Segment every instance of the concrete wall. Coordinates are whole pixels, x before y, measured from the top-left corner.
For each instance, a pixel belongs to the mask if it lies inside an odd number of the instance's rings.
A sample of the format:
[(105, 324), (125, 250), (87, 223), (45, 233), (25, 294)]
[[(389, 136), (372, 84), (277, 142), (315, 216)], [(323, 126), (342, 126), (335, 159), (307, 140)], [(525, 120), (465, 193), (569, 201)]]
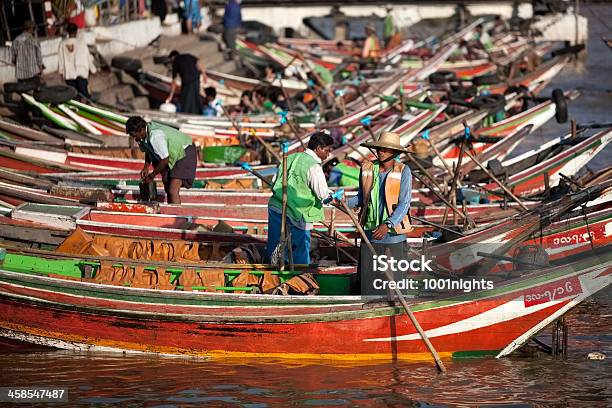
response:
[(546, 16), (540, 20), (533, 24), (533, 28), (542, 32), (540, 39), (552, 41), (568, 41), (571, 45), (582, 44), (586, 44), (588, 37), (588, 18), (579, 15), (577, 16), (570, 14), (558, 14), (556, 15)]
[[(281, 33), (283, 28), (290, 27), (305, 35), (309, 35), (308, 30), (303, 23), (303, 18), (314, 16), (324, 16), (329, 14), (331, 9), (329, 6), (312, 6), (310, 7), (291, 7), (290, 13), (286, 7), (246, 7), (242, 9), (243, 20), (256, 20), (273, 27), (277, 33)], [(443, 18), (453, 16), (456, 5), (394, 5), (392, 13), (398, 25), (403, 27), (409, 26), (427, 18)], [(467, 7), (472, 14), (499, 14), (507, 18), (511, 17), (513, 12), (513, 2), (477, 3)], [(341, 6), (339, 10), (348, 16), (369, 16), (373, 14), (382, 17), (386, 15), (385, 4), (379, 6), (371, 5), (360, 6), (356, 5)], [(526, 3), (519, 6), (519, 17), (528, 18), (532, 16), (532, 9), (531, 4)]]

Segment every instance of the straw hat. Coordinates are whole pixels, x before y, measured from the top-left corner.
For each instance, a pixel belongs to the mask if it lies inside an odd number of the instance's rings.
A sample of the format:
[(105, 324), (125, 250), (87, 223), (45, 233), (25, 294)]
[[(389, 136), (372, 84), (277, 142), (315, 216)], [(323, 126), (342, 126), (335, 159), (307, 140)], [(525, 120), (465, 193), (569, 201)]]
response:
[(371, 30), (369, 31), (375, 32), (377, 31), (375, 25), (373, 24), (375, 23), (369, 22), (365, 25), (365, 29), (366, 31)]
[(391, 132), (384, 132), (381, 136), (378, 141), (361, 143), (361, 146), (371, 148), (385, 148), (393, 150), (404, 153), (408, 153), (408, 150), (400, 144), (400, 138), (399, 134)]

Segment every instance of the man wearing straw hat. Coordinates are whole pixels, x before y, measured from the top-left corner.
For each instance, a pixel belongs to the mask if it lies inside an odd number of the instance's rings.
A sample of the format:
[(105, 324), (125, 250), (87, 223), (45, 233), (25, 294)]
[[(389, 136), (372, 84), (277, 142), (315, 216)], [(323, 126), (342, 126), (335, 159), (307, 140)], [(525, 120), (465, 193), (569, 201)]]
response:
[[(362, 164), (360, 176), (358, 195), (346, 200), (350, 208), (360, 208), (360, 215), (359, 220), (372, 244), (376, 252), (381, 255), (390, 251), (389, 255), (398, 260), (406, 258), (406, 238), (405, 234), (411, 230), (408, 214), (411, 199), (412, 179), (410, 168), (399, 161), (398, 155), (409, 152), (400, 144), (400, 136), (396, 133), (384, 132), (378, 141), (362, 143), (362, 146), (367, 147), (375, 151), (378, 160), (371, 162), (367, 161)], [(373, 276), (373, 255), (366, 245), (362, 243), (360, 259), (360, 274), (363, 283), (371, 280), (366, 277)]]
[(381, 53), (382, 49), (379, 38), (378, 39), (376, 28), (373, 23), (370, 22), (366, 24), (365, 29), (366, 36), (363, 47), (361, 58), (371, 61), (377, 61), (381, 57)]

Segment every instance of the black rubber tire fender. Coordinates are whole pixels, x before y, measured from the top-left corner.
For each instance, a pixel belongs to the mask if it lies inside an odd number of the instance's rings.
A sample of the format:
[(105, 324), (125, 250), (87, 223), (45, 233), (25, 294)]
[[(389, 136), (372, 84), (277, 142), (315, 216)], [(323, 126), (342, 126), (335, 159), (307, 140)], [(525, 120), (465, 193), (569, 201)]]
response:
[(490, 73), (492, 74), (487, 74), (475, 77), (472, 79), (472, 83), (477, 86), (486, 85), (495, 85), (501, 83), (501, 81), (498, 74), (496, 73)]
[(514, 93), (521, 95), (522, 99), (522, 104), (520, 109), (521, 113), (529, 109), (529, 102), (533, 97), (529, 90), (526, 86), (522, 85), (516, 86), (510, 86), (504, 91), (504, 95), (508, 95)]
[(476, 86), (472, 85), (468, 86), (464, 86), (460, 85), (461, 86), (453, 86), (452, 91), (450, 95), (450, 99), (454, 100), (463, 99), (473, 98), (478, 94), (478, 90)]
[(3, 85), (4, 92), (9, 93), (26, 93), (37, 89), (40, 86), (32, 82), (8, 82)]
[(496, 112), (505, 108), (506, 103), (506, 99), (504, 95), (496, 94), (491, 94), (489, 95), (482, 95), (475, 98), (470, 104), (471, 107), (477, 109), (484, 109), (488, 110), (492, 112)]
[(111, 62), (111, 66), (129, 73), (135, 73), (142, 69), (142, 63), (140, 60), (128, 57), (113, 57)]
[(436, 72), (435, 72), (430, 75), (429, 78), (430, 83), (435, 84), (443, 84), (449, 82), (455, 81), (457, 79), (456, 76), (455, 72), (446, 70), (441, 70)]
[(153, 56), (153, 60), (154, 64), (158, 64), (163, 65), (169, 64), (171, 61), (171, 60), (168, 55), (160, 55), (156, 56)]
[(78, 92), (73, 87), (66, 85), (54, 85), (52, 86), (41, 86), (38, 90), (34, 92), (34, 97), (37, 101), (45, 103), (57, 104), (61, 104), (69, 101), (73, 99), (77, 96)]
[(567, 101), (565, 97), (564, 93), (561, 89), (557, 88), (552, 91), (552, 99), (556, 106), (555, 117), (558, 123), (566, 123), (568, 119)]
[(568, 46), (555, 50), (551, 53), (552, 57), (553, 57), (570, 54), (576, 54), (580, 52), (585, 49), (585, 45), (583, 44), (576, 44), (578, 45)]

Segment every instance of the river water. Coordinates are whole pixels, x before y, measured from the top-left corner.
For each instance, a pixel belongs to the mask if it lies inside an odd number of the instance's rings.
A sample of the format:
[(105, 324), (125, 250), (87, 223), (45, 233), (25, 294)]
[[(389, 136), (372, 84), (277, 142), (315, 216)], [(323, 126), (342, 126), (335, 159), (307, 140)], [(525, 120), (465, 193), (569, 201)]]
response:
[[(318, 406), (415, 407), (433, 406), (530, 407), (612, 407), (612, 287), (579, 307), (569, 315), (569, 355), (567, 360), (557, 360), (545, 355), (515, 356), (499, 360), (491, 358), (456, 360), (447, 363), (448, 373), (440, 376), (430, 363), (394, 363), (363, 365), (332, 365), (315, 362), (290, 364), (282, 361), (243, 360), (223, 363), (187, 358), (167, 358), (80, 353), (23, 348), (0, 348), (0, 386), (64, 387), (68, 389), (69, 402), (52, 406), (81, 407), (153, 407), (164, 408), (204, 406), (252, 407)], [(602, 35), (612, 37), (612, 32), (606, 26), (612, 26), (612, 6), (582, 6), (582, 11), (589, 19), (590, 36), (587, 61), (571, 63), (542, 94), (549, 94), (553, 88), (579, 88), (584, 95), (570, 106), (570, 116), (580, 122), (612, 120), (612, 52), (601, 41)], [(569, 125), (550, 123), (530, 137), (520, 148), (524, 151), (569, 130)], [(596, 169), (611, 164), (612, 150), (610, 146), (591, 163)], [(604, 352), (609, 358), (603, 360), (587, 360), (587, 354), (594, 351)], [(550, 342), (550, 329), (541, 334), (544, 341)]]
[[(64, 351), (31, 351), (0, 353), (0, 384), (15, 386), (45, 386), (68, 388), (69, 407), (106, 406), (167, 408), (205, 406), (251, 407), (324, 406), (403, 407), (407, 406), (556, 407), (603, 407), (612, 405), (612, 291), (608, 290), (583, 304), (567, 318), (570, 330), (568, 360), (556, 360), (546, 355), (516, 356), (499, 360), (492, 358), (455, 360), (447, 362), (448, 373), (440, 375), (431, 363), (394, 363), (362, 365), (307, 363), (291, 363), (269, 360), (243, 360), (221, 363), (191, 358), (170, 358), (77, 353)], [(603, 352), (610, 357), (605, 360), (587, 360), (586, 355), (593, 351)], [(549, 330), (540, 337), (546, 342), (550, 342)]]

